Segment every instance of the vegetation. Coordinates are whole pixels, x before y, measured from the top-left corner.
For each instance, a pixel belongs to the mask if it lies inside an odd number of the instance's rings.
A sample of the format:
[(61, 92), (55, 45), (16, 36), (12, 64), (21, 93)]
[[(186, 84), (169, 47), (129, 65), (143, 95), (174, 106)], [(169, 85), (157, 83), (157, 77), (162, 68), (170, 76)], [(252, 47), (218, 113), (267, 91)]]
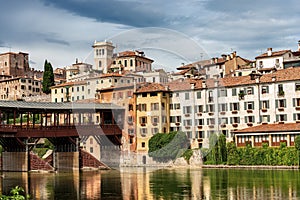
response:
[(227, 158), (226, 138), (225, 135), (221, 134), (219, 136), (215, 134), (212, 134), (209, 139), (209, 146), (212, 147), (208, 150), (206, 150), (207, 154), (205, 162), (207, 164), (226, 164)]
[(149, 141), (149, 156), (152, 157), (157, 160), (162, 161), (172, 160), (182, 155), (184, 152), (189, 146), (189, 142), (187, 137), (185, 133), (181, 132), (173, 132), (169, 133), (158, 133), (153, 136)]
[(10, 194), (12, 194), (8, 196), (6, 195), (0, 195), (0, 200), (23, 200), (30, 199), (30, 196), (28, 195), (23, 195), (24, 191), (24, 189), (18, 186), (15, 186), (17, 187), (11, 189)]
[(51, 64), (51, 63), (46, 60), (45, 61), (44, 66), (44, 70), (42, 86), (42, 91), (46, 94), (50, 94), (51, 92), (50, 86), (54, 86), (54, 77), (53, 68)]
[(188, 149), (183, 153), (182, 157), (189, 163), (189, 161), (191, 157), (193, 154), (193, 150), (192, 149)]
[(300, 136), (296, 136), (294, 143), (295, 143), (295, 147), (297, 151), (298, 155), (298, 166), (300, 169)]
[[(293, 166), (297, 165), (299, 161), (298, 152), (296, 148), (292, 147), (286, 147), (286, 143), (281, 143), (279, 147), (268, 147), (267, 143), (260, 147), (253, 147), (249, 144), (245, 147), (241, 148), (237, 148), (234, 143), (226, 143), (226, 151), (224, 148), (224, 144), (220, 140), (220, 136), (215, 146), (212, 147), (205, 159), (205, 164), (217, 164), (240, 165), (269, 165), (274, 166), (276, 165)], [(225, 150), (227, 155), (221, 153)], [(218, 152), (221, 147), (223, 150)], [(296, 139), (295, 142), (296, 145)]]

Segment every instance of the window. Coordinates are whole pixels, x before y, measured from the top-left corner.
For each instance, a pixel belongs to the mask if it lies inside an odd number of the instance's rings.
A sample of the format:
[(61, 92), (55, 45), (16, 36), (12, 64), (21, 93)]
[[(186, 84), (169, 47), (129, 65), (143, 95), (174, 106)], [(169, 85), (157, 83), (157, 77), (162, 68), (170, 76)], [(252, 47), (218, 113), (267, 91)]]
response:
[(151, 98), (153, 96), (157, 96), (157, 92), (151, 92), (150, 94)]
[(184, 126), (191, 126), (192, 125), (192, 121), (190, 120), (184, 120), (183, 123), (184, 121)]
[(255, 116), (245, 116), (245, 122), (248, 123), (254, 123), (255, 122), (254, 117)]
[(191, 106), (184, 106), (183, 109), (183, 114), (190, 114), (191, 112)]
[(77, 87), (77, 92), (79, 92), (79, 87)]
[(254, 110), (254, 102), (252, 101), (248, 102), (245, 102), (244, 106), (245, 105), (244, 107), (246, 107), (243, 109), (248, 110)]
[(133, 123), (133, 117), (132, 116), (128, 116), (128, 122), (129, 124)]
[(283, 96), (284, 94), (283, 86), (284, 85), (280, 84), (278, 86), (278, 94), (279, 96)]
[(145, 104), (139, 104), (138, 106), (138, 110), (143, 111), (147, 111), (147, 105)]
[(208, 102), (213, 102), (213, 91), (209, 91), (208, 100)]
[(57, 94), (57, 89), (56, 90), (55, 88), (54, 93)]
[(261, 93), (264, 94), (269, 93), (269, 86), (262, 86)]
[(152, 129), (152, 133), (153, 135), (159, 132), (159, 129), (157, 128), (152, 128), (151, 131)]
[(227, 104), (226, 103), (224, 104), (219, 104), (219, 110), (220, 112), (224, 112), (227, 111)]
[(263, 61), (259, 61), (259, 67), (262, 68), (263, 66)]
[(147, 132), (147, 128), (140, 128), (140, 133), (142, 136), (146, 136)]
[(264, 100), (266, 101), (260, 101), (260, 105), (261, 109), (268, 109), (269, 107), (269, 100)]
[[(142, 148), (145, 148), (145, 142), (142, 142), (141, 144)], [(143, 156), (143, 162), (145, 160)]]
[(207, 125), (215, 125), (215, 118), (207, 118)]
[(198, 91), (197, 94), (197, 99), (201, 99), (201, 91)]
[(90, 153), (93, 153), (93, 147), (90, 147)]
[(141, 117), (139, 119), (140, 124), (146, 124), (147, 122), (147, 117), (145, 116)]
[(82, 91), (84, 91), (84, 86), (82, 86)]
[(236, 88), (233, 88), (232, 91), (232, 96), (237, 96), (237, 92)]
[(248, 87), (246, 90), (247, 94), (250, 95), (254, 94), (254, 88), (252, 87)]
[(57, 102), (57, 98), (55, 98), (55, 102)]
[(90, 144), (93, 144), (93, 138), (90, 138)]
[(63, 93), (63, 87), (61, 90), (61, 93)]
[(133, 60), (131, 58), (130, 63), (131, 68), (133, 65)]
[(207, 112), (214, 112), (215, 108), (214, 110), (214, 104), (209, 104), (211, 105), (207, 105)]
[(286, 99), (280, 99), (275, 101), (276, 107), (277, 108), (285, 108), (286, 106)]
[(233, 124), (240, 123), (240, 117), (231, 117), (230, 119), (230, 123)]
[(142, 93), (142, 97), (147, 97), (147, 93)]
[(155, 111), (159, 110), (159, 103), (151, 103), (151, 111)]
[(294, 113), (293, 116), (293, 120), (296, 121), (300, 121), (300, 113)]
[(225, 89), (220, 89), (218, 92), (218, 96), (221, 97), (226, 97), (227, 95), (227, 90)]
[(224, 117), (220, 118), (219, 119), (219, 124), (224, 125), (224, 124), (228, 124), (228, 118)]
[(124, 60), (124, 66), (127, 67), (127, 60)]
[(276, 115), (276, 121), (278, 122), (287, 121), (287, 115), (285, 114), (279, 114), (281, 115)]
[(202, 113), (203, 111), (203, 105), (197, 105), (196, 107), (196, 111)]
[(189, 93), (185, 93), (185, 100), (189, 100), (190, 96), (189, 98)]
[(270, 115), (262, 115), (261, 118), (261, 120), (259, 120), (263, 123), (267, 123), (270, 122)]
[(296, 83), (295, 86), (295, 91), (300, 91), (300, 83)]
[(241, 108), (239, 108), (239, 103), (237, 102), (235, 103), (230, 103), (230, 110), (233, 111), (237, 111)]
[(133, 110), (133, 104), (129, 104), (128, 106), (128, 110), (131, 111)]
[(293, 98), (293, 107), (300, 107), (300, 98)]
[(155, 124), (159, 123), (159, 117), (157, 116), (153, 116), (151, 117), (151, 121), (154, 125)]
[(196, 125), (204, 125), (204, 119), (199, 119), (197, 120), (198, 124)]

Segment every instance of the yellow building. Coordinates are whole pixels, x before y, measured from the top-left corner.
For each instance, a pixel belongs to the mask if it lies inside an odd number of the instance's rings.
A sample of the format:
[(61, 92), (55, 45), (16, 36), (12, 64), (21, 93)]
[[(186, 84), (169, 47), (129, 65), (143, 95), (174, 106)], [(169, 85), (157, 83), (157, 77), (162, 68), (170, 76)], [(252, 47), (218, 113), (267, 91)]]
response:
[(169, 89), (161, 84), (155, 83), (146, 83), (139, 86), (135, 92), (136, 98), (136, 125), (137, 147), (137, 152), (144, 153), (148, 153), (148, 141), (154, 134), (159, 133), (168, 133), (169, 131)]

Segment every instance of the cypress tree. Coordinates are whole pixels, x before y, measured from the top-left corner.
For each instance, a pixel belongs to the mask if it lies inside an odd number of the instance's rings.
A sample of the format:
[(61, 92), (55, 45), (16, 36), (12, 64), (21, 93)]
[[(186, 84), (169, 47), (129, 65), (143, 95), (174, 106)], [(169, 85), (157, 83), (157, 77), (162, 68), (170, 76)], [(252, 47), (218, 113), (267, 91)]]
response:
[(50, 86), (54, 86), (54, 76), (53, 69), (51, 63), (46, 60), (45, 59), (44, 68), (43, 80), (42, 87), (42, 91), (46, 94), (50, 94), (51, 92)]

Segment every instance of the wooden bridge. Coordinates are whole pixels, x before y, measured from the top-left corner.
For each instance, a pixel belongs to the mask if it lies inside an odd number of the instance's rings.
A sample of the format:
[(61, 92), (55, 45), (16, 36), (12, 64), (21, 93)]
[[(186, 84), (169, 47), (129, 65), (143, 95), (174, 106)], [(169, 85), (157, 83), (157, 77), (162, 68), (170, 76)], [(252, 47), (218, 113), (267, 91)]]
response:
[(0, 101), (0, 143), (3, 149), (2, 156), (2, 170), (7, 171), (30, 171), (30, 164), (29, 153), (42, 138), (46, 138), (55, 146), (55, 160), (54, 164), (56, 169), (78, 169), (80, 165), (79, 150), (81, 137), (94, 135), (99, 138), (103, 137), (113, 145), (120, 145), (124, 120), (124, 109), (116, 105), (105, 103), (61, 103), (39, 102), (9, 101)]

